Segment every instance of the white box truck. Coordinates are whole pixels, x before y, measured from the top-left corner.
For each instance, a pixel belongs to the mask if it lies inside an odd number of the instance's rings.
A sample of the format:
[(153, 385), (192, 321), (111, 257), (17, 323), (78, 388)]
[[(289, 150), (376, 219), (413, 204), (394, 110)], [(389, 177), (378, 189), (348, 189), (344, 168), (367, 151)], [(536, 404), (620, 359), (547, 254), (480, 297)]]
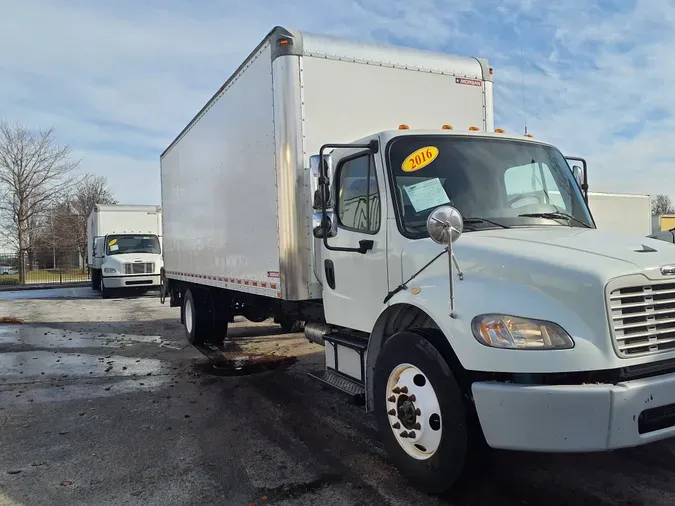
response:
[(195, 344), (221, 341), (234, 314), (257, 321), (272, 316), (283, 325), (302, 320), (308, 340), (325, 346), (325, 370), (315, 375), (328, 384), (364, 397), (366, 411), (375, 415), (386, 450), (403, 474), (421, 489), (437, 493), (452, 487), (481, 436), (493, 448), (556, 452), (589, 452), (635, 446), (675, 436), (675, 259), (664, 242), (596, 230), (587, 207), (587, 164), (580, 158), (565, 158), (556, 147), (523, 135), (508, 135), (493, 127), (493, 73), (486, 60), (354, 42), (275, 27), (160, 156), (165, 248), (161, 298), (179, 307), (188, 340)]
[(162, 245), (162, 215), (161, 206), (147, 205), (95, 205), (88, 218), (88, 264), (91, 274), (92, 288), (100, 291), (103, 298), (108, 298), (118, 293), (127, 292), (133, 290), (158, 288), (160, 283), (160, 271), (163, 260), (161, 253)]
[(642, 194), (613, 193), (601, 192), (588, 192), (588, 204), (597, 228), (604, 232), (609, 232), (621, 235), (647, 237), (652, 233), (651, 196)]

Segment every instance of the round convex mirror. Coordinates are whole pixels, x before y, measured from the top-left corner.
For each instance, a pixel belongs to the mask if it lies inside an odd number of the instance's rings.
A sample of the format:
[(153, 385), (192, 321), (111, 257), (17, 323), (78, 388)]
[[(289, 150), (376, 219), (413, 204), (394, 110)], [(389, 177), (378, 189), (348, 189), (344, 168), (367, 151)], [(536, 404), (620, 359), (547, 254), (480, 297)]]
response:
[(440, 206), (432, 211), (427, 220), (427, 229), (430, 236), (437, 244), (447, 245), (451, 242), (455, 242), (459, 238), (463, 231), (463, 219), (461, 213), (455, 208), (451, 206)]

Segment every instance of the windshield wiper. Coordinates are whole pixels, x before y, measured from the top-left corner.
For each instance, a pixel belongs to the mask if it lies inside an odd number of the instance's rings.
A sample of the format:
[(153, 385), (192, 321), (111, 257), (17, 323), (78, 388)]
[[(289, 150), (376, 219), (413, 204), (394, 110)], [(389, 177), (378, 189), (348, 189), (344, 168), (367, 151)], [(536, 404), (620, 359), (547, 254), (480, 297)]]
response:
[(466, 217), (468, 218), (463, 218), (463, 222), (466, 224), (477, 223), (487, 223), (503, 228), (507, 229), (512, 227), (499, 223), (495, 222), (485, 218), (477, 217)]
[(566, 219), (569, 221), (573, 221), (581, 225), (586, 228), (593, 228), (588, 224), (580, 220), (569, 214), (559, 211), (557, 212), (528, 213), (517, 215), (520, 217), (529, 217), (549, 219), (555, 220), (558, 219)]

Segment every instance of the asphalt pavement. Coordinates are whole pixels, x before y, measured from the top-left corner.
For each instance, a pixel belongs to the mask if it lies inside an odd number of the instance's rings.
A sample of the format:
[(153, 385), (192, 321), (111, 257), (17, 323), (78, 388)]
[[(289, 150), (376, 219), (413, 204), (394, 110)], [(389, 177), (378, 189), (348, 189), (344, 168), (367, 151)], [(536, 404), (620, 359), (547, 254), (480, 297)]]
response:
[(241, 321), (232, 326), (226, 349), (209, 352), (211, 359), (185, 342), (177, 309), (162, 305), (155, 296), (103, 300), (87, 287), (0, 293), (0, 317), (16, 318), (25, 322), (0, 326), (0, 505), (187, 505), (191, 504), (388, 505), (675, 505), (675, 443), (664, 442), (632, 450), (590, 455), (562, 455), (492, 452), (458, 490), (444, 497), (430, 497), (415, 490), (399, 475), (380, 446), (374, 419), (340, 394), (321, 387), (306, 374), (322, 368), (322, 348), (308, 343), (302, 334), (285, 334), (271, 322), (255, 324)]

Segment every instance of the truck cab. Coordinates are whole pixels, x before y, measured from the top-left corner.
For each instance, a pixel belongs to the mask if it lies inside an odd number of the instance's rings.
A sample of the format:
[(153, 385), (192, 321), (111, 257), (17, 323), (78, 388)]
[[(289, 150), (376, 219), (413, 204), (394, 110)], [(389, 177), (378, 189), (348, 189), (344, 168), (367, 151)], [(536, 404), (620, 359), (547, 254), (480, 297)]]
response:
[(135, 234), (113, 233), (97, 239), (94, 244), (94, 257), (100, 273), (99, 287), (104, 298), (123, 288), (155, 288), (159, 286), (160, 270), (162, 266), (161, 245), (160, 238), (155, 234)]
[(326, 348), (326, 382), (352, 382), (351, 391), (362, 388), (368, 409), (375, 413), (385, 446), (400, 469), (422, 489), (444, 491), (459, 475), (474, 442), (475, 427), (491, 448), (557, 452), (602, 451), (638, 445), (675, 436), (675, 264), (669, 245), (651, 238), (614, 235), (597, 230), (587, 204), (585, 167), (571, 166), (555, 146), (529, 138), (481, 131), (411, 130), (403, 126), (398, 130), (381, 132), (349, 144), (327, 144), (311, 160), (315, 192), (314, 238), (320, 259), (325, 319), (331, 330), (321, 336)]

